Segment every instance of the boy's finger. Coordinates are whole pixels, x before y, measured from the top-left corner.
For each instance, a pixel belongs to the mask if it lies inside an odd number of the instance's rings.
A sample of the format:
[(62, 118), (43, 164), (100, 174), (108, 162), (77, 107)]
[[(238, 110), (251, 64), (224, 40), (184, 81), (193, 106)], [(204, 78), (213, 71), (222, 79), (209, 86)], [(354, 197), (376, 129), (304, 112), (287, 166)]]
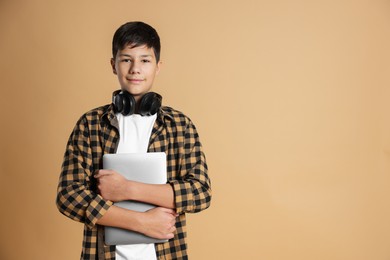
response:
[(95, 175), (94, 176), (95, 178), (99, 178), (104, 176), (111, 175), (112, 173), (112, 171), (110, 170), (102, 170), (104, 169), (97, 171)]

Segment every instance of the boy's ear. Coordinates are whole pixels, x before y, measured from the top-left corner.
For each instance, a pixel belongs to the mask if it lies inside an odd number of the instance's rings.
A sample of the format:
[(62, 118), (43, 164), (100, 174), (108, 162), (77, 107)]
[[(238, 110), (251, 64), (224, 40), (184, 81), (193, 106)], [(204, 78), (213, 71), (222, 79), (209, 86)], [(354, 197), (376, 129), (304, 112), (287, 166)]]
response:
[(160, 59), (157, 63), (157, 66), (156, 75), (160, 74), (159, 73), (161, 68), (162, 62)]
[(110, 62), (112, 67), (113, 72), (116, 76), (117, 74), (117, 72), (115, 66), (115, 62), (114, 58), (111, 58)]

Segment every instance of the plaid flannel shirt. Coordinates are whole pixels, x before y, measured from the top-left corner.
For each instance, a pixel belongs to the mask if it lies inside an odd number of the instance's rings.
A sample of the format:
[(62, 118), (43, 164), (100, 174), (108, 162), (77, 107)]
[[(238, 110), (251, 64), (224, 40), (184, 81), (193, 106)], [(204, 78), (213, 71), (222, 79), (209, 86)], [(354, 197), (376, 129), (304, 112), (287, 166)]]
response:
[[(103, 199), (97, 192), (96, 182), (93, 176), (94, 171), (102, 168), (102, 155), (108, 153), (115, 153), (119, 142), (119, 127), (112, 105), (106, 105), (87, 112), (78, 121), (68, 141), (60, 175), (56, 203), (60, 212), (71, 219), (84, 223), (84, 235), (81, 259), (115, 259), (115, 246), (108, 246), (104, 244), (104, 228), (96, 223), (114, 203)], [(186, 239), (186, 220), (185, 213), (196, 213), (209, 207), (211, 198), (211, 190), (206, 161), (196, 129), (190, 119), (180, 112), (168, 107), (162, 107), (159, 111), (149, 142), (148, 152), (165, 152), (167, 156), (167, 165), (168, 183), (173, 187), (176, 209), (178, 215), (175, 236), (166, 243), (155, 244), (157, 259), (188, 259)]]

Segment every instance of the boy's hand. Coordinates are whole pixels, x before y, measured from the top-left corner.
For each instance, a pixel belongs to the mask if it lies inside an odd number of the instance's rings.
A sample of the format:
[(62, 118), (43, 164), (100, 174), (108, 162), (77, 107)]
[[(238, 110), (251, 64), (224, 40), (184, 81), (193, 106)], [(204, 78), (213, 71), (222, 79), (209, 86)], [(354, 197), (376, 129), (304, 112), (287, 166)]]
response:
[(141, 220), (141, 223), (139, 232), (151, 237), (159, 239), (170, 239), (174, 237), (174, 233), (176, 229), (175, 225), (176, 221), (176, 217), (178, 216), (174, 210), (161, 207), (157, 207), (150, 210), (146, 211), (144, 216)]
[(115, 202), (122, 201), (127, 199), (128, 187), (128, 180), (118, 173), (112, 170), (105, 170), (101, 169), (96, 171), (94, 176), (98, 182), (98, 186), (99, 193), (105, 200), (109, 200)]

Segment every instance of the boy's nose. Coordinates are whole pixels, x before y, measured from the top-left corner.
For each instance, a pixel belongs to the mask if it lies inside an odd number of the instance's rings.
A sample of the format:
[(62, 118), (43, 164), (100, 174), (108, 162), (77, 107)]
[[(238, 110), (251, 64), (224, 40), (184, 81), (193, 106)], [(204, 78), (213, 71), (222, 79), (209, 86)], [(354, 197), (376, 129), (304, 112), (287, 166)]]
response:
[(130, 71), (129, 69), (130, 74), (135, 74), (140, 72), (139, 64), (136, 62), (135, 61), (132, 65), (131, 67), (130, 65)]

